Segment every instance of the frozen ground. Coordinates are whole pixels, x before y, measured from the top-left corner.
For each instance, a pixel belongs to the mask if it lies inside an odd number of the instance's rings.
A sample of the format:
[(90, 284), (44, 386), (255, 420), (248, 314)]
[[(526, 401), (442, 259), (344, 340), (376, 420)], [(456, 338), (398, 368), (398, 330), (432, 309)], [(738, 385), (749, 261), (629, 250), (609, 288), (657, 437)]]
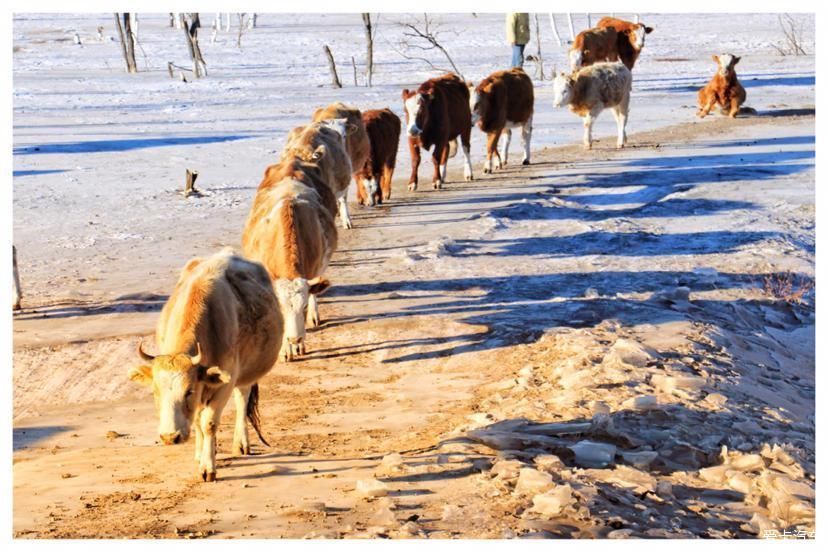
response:
[[(805, 283), (814, 275), (814, 59), (776, 56), (771, 45), (780, 35), (775, 16), (641, 16), (655, 30), (635, 71), (630, 149), (616, 153), (605, 139), (591, 153), (579, 150), (580, 120), (551, 106), (548, 83), (538, 83), (535, 130), (536, 163), (460, 184), (453, 164), (446, 191), (404, 192), (408, 152), (401, 152), (393, 201), (380, 209), (354, 209), (356, 230), (344, 233), (330, 275), (335, 285), (322, 303), (323, 328), (310, 335), (307, 360), (277, 367), (263, 384), (263, 418), (273, 447), (248, 458), (222, 457), (217, 485), (197, 485), (191, 477), (191, 446), (155, 446), (152, 400), (125, 380), (137, 336), (147, 336), (184, 260), (237, 242), (253, 192), (265, 167), (276, 156), (285, 133), (319, 105), (342, 98), (363, 108), (390, 106), (401, 115), (399, 91), (429, 76), (421, 64), (402, 60), (389, 49), (399, 31), (385, 15), (379, 20), (376, 87), (330, 90), (320, 44), (326, 41), (338, 56), (342, 81), (350, 84), (349, 57), (362, 55), (362, 33), (358, 16), (261, 16), (259, 29), (245, 34), (241, 53), (230, 35), (201, 36), (211, 76), (188, 85), (166, 77), (166, 61), (185, 62), (182, 32), (167, 30), (163, 16), (141, 18), (141, 40), (152, 71), (129, 77), (121, 72), (117, 43), (93, 41), (98, 23), (112, 34), (109, 16), (15, 17), (14, 240), (19, 250), (25, 307), (14, 323), (14, 528), (17, 536), (391, 536), (395, 537), (668, 536), (746, 537), (784, 528), (814, 530), (814, 293), (799, 303), (769, 292), (765, 284), (788, 270)], [(446, 43), (466, 77), (476, 80), (507, 62), (500, 15), (443, 15)], [(710, 54), (725, 51), (743, 55), (739, 73), (758, 117), (694, 120), (695, 89), (713, 70)], [(205, 197), (186, 200), (177, 195), (185, 167), (198, 168)], [(388, 488), (386, 498), (367, 499), (357, 490), (376, 477)], [(546, 65), (564, 63), (544, 20)], [(607, 115), (595, 134), (612, 137), (614, 123)], [(475, 130), (473, 144), (478, 174), (483, 137)], [(229, 446), (224, 424), (219, 452)], [(695, 28), (693, 44), (682, 30)], [(71, 43), (76, 30), (85, 46)]]

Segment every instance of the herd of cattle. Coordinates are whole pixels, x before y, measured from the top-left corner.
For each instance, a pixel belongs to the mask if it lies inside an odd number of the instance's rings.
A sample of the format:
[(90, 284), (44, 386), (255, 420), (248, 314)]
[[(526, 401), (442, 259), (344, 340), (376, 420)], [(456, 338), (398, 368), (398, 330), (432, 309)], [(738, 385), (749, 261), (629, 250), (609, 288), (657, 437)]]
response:
[[(290, 360), (305, 353), (305, 329), (320, 324), (317, 297), (331, 284), (323, 277), (337, 245), (336, 216), (344, 228), (352, 228), (346, 196), (352, 177), (357, 183), (358, 202), (372, 205), (389, 199), (402, 123), (390, 109), (364, 111), (337, 102), (314, 113), (309, 123), (290, 132), (278, 163), (268, 167), (254, 198), (242, 235), (242, 256), (227, 248), (207, 258), (189, 260), (161, 314), (156, 333), (157, 357), (146, 353), (139, 342), (138, 353), (147, 364), (130, 369), (129, 378), (152, 387), (159, 416), (159, 436), (166, 445), (188, 440), (192, 428), (195, 435), (195, 458), (203, 481), (216, 479), (216, 433), (222, 411), (233, 394), (236, 409), (233, 454), (249, 454), (248, 420), (260, 438), (257, 383), (279, 359)], [(420, 149), (432, 150), (435, 190), (445, 183), (447, 162), (461, 141), (466, 181), (473, 178), (470, 156), (471, 128), (476, 125), (487, 134), (485, 174), (506, 165), (512, 128), (520, 127), (524, 164), (529, 164), (535, 92), (530, 78), (520, 68), (494, 72), (475, 87), (452, 74), (430, 79), (412, 91), (402, 91), (412, 168), (408, 189), (417, 190)], [(605, 108), (613, 109), (618, 125), (618, 147), (623, 147), (634, 65), (651, 27), (604, 17), (596, 28), (579, 34), (570, 53), (573, 73), (556, 75), (553, 87), (555, 106), (567, 105), (584, 120), (584, 146), (591, 147), (591, 121)], [(745, 97), (732, 68), (740, 58), (726, 55), (715, 57), (722, 68), (699, 95), (701, 117), (718, 102), (734, 117)], [(506, 134), (504, 147), (498, 152), (500, 134)]]

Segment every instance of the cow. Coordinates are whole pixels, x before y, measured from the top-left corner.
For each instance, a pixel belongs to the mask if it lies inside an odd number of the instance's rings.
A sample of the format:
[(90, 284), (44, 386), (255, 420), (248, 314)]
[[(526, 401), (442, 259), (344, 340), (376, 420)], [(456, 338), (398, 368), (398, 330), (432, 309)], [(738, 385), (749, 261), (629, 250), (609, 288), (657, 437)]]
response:
[(570, 110), (583, 118), (584, 130), (584, 137), (583, 141), (585, 149), (592, 149), (592, 121), (606, 108), (612, 109), (616, 119), (618, 129), (617, 148), (623, 148), (626, 142), (626, 125), (628, 114), (632, 81), (631, 71), (622, 63), (618, 62), (613, 63), (601, 62), (581, 69), (569, 75), (560, 72), (553, 81), (554, 107), (568, 105)]
[(368, 110), (363, 113), (363, 120), (370, 144), (370, 153), (363, 167), (354, 173), (357, 185), (357, 196), (359, 204), (365, 204), (369, 203), (373, 206), (386, 200), (390, 199), (392, 179), (394, 171), (401, 130), (401, 122), (398, 116), (388, 108), (379, 110)]
[[(470, 95), (472, 125), (478, 125), (481, 130), (487, 134), (487, 150), (483, 173), (492, 173), (492, 157), (497, 156), (496, 168), (501, 169), (508, 161), (508, 151), (511, 140), (511, 129), (520, 126), (523, 151), (522, 165), (530, 164), (530, 146), (534, 105), (534, 88), (530, 77), (519, 67), (493, 73), (480, 82)], [(504, 130), (506, 135), (502, 158), (498, 153), (497, 147), (500, 136)]]
[(18, 269), (16, 248), (13, 244), (13, 310), (21, 310), (21, 304), (22, 294), (21, 289)]
[(145, 352), (140, 341), (137, 350), (141, 359), (148, 363), (129, 369), (128, 376), (132, 380), (152, 388), (159, 418), (158, 431), (161, 441), (168, 445), (188, 441), (191, 429), (195, 432), (195, 458), (202, 481), (216, 481), (216, 434), (223, 410), (232, 394), (235, 402), (236, 417), (232, 453), (239, 455), (250, 454), (247, 424), (248, 419), (262, 441), (258, 410), (258, 381), (271, 370), (277, 358), (282, 340), (283, 325), (280, 310), (266, 270), (259, 264), (243, 258), (227, 248), (207, 258), (194, 258), (184, 266), (173, 292), (163, 308), (156, 329), (156, 342), (160, 354), (153, 356)]
[[(322, 174), (322, 180), (327, 183), (338, 202), (338, 212), (343, 228), (350, 229), (352, 225), (347, 204), (347, 194), (353, 170), (346, 147), (347, 135), (347, 124), (344, 119), (330, 119), (295, 128), (292, 130), (281, 155), (282, 161), (298, 158), (316, 163)], [(324, 155), (318, 154), (324, 150)]]
[(570, 64), (572, 71), (602, 61), (622, 61), (628, 69), (632, 70), (644, 46), (646, 34), (650, 33), (655, 29), (640, 23), (634, 23), (610, 17), (603, 17), (594, 28), (583, 31), (577, 35), (569, 54)]
[[(370, 153), (370, 142), (365, 127), (361, 111), (356, 108), (340, 102), (336, 102), (323, 108), (317, 109), (312, 116), (312, 122), (317, 122), (334, 119), (345, 119), (347, 126), (347, 135), (345, 141), (345, 148), (350, 159), (353, 173), (359, 171), (364, 165)], [(347, 202), (344, 195), (341, 202)], [(349, 219), (347, 228), (351, 228)]]
[(464, 81), (454, 74), (448, 74), (425, 81), (415, 91), (403, 90), (402, 97), (404, 104), (407, 131), (412, 162), (411, 175), (408, 187), (412, 192), (418, 187), (418, 171), (420, 160), (420, 148), (429, 149), (433, 146), (432, 158), (434, 165), (433, 188), (440, 189), (445, 182), (448, 158), (456, 153), (456, 138), (460, 136), (464, 158), (464, 175), (466, 182), (473, 179), (470, 157), (471, 116), (469, 102), (469, 91)]
[(706, 86), (699, 90), (698, 97), (699, 110), (696, 114), (703, 119), (717, 103), (722, 112), (726, 112), (729, 117), (735, 118), (739, 112), (746, 98), (746, 92), (744, 88), (739, 82), (734, 68), (741, 58), (730, 54), (712, 55), (719, 68)]
[[(254, 199), (242, 236), (242, 251), (248, 257), (263, 264), (269, 275), (279, 302), (285, 326), (281, 358), (287, 362), (305, 353), (305, 327), (316, 327), (319, 322), (317, 297), (330, 286), (330, 282), (322, 277), (337, 246), (338, 237), (333, 215), (326, 204), (325, 187), (319, 171), (293, 163), (292, 171), (282, 167), (269, 169)], [(316, 156), (319, 160), (326, 154), (325, 145), (320, 145)]]

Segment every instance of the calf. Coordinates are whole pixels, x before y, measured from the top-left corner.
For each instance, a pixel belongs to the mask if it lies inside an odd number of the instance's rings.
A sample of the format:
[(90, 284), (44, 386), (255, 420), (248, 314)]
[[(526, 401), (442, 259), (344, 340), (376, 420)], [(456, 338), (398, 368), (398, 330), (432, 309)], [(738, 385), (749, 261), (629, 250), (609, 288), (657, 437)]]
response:
[(707, 85), (699, 91), (698, 96), (699, 110), (696, 114), (703, 119), (717, 103), (722, 111), (726, 112), (731, 118), (735, 118), (746, 98), (746, 92), (743, 86), (738, 81), (735, 70), (735, 65), (740, 61), (740, 57), (729, 54), (712, 55), (713, 60), (717, 63), (718, 69)]
[(332, 119), (298, 127), (291, 132), (281, 157), (282, 161), (297, 158), (316, 163), (322, 174), (322, 179), (330, 188), (338, 202), (338, 210), (343, 228), (350, 229), (352, 225), (348, 211), (347, 194), (351, 179), (352, 165), (346, 148), (347, 126), (344, 119)]
[(392, 181), (401, 130), (401, 120), (388, 108), (380, 110), (371, 110), (363, 112), (363, 120), (370, 144), (370, 153), (365, 163), (361, 169), (355, 172), (355, 177), (357, 185), (357, 196), (359, 204), (366, 204), (370, 201), (372, 206), (390, 198)]
[(569, 52), (570, 64), (572, 71), (588, 66), (601, 61), (622, 61), (627, 68), (632, 70), (645, 44), (645, 36), (653, 31), (653, 28), (640, 23), (634, 23), (610, 17), (604, 17), (598, 23), (597, 27), (583, 31), (577, 35), (573, 45)]
[(626, 141), (626, 125), (629, 107), (632, 78), (631, 71), (620, 62), (610, 63), (602, 62), (581, 69), (569, 75), (561, 73), (555, 77), (553, 84), (554, 99), (553, 104), (556, 108), (567, 104), (571, 111), (582, 117), (585, 131), (583, 143), (586, 149), (592, 149), (592, 122), (605, 108), (611, 108), (615, 116), (618, 128), (617, 148), (622, 148)]
[[(487, 155), (483, 173), (492, 173), (492, 157), (497, 156), (497, 169), (501, 168), (508, 163), (508, 150), (511, 139), (511, 129), (520, 125), (523, 150), (523, 165), (530, 164), (530, 147), (534, 101), (534, 89), (530, 78), (521, 68), (514, 68), (509, 70), (494, 72), (478, 84), (470, 96), (472, 124), (477, 124), (481, 130), (487, 134)], [(506, 136), (502, 158), (496, 150), (500, 136), (505, 130)]]
[[(427, 150), (433, 146), (432, 158), (434, 165), (433, 188), (438, 190), (446, 180), (447, 161), (456, 151), (456, 139), (459, 135), (462, 143), (464, 158), (464, 178), (468, 181), (473, 179), (470, 155), (471, 116), (469, 102), (469, 91), (465, 83), (456, 75), (450, 73), (424, 82), (413, 92), (406, 89), (402, 90), (412, 164), (411, 175), (408, 187), (412, 191), (417, 189), (421, 147)], [(450, 141), (454, 147), (450, 147)]]
[[(305, 326), (315, 327), (319, 322), (317, 297), (330, 286), (330, 282), (322, 278), (337, 244), (337, 231), (325, 192), (326, 188), (322, 182), (320, 172), (312, 166), (304, 166), (296, 163), (268, 170), (256, 196), (243, 232), (242, 247), (245, 255), (263, 264), (272, 281), (285, 323), (284, 340), (281, 357), (287, 361), (305, 353)], [(324, 146), (320, 146), (316, 158), (321, 160), (325, 156)]]
[(185, 265), (173, 292), (163, 308), (156, 329), (156, 341), (160, 354), (156, 356), (148, 355), (138, 343), (138, 354), (147, 364), (129, 370), (129, 379), (152, 387), (159, 418), (158, 432), (165, 445), (187, 441), (192, 427), (195, 433), (195, 458), (202, 481), (216, 481), (216, 435), (223, 409), (233, 393), (235, 402), (236, 419), (233, 443), (234, 454), (250, 454), (250, 447), (247, 432), (247, 418), (261, 439), (258, 411), (258, 381), (269, 372), (277, 358), (282, 337), (282, 318), (267, 272), (260, 264), (243, 259), (226, 249), (206, 259), (194, 258)]

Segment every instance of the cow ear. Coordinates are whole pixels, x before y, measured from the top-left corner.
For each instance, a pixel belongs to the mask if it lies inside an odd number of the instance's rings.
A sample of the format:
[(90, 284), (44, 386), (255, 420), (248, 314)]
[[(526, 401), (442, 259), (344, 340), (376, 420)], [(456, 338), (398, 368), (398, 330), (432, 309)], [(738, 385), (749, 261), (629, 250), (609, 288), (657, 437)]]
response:
[(644, 29), (645, 29), (645, 33), (648, 34), (652, 33), (654, 30), (654, 28), (649, 26), (645, 26)]
[(312, 159), (313, 161), (317, 161), (321, 159), (325, 156), (326, 152), (326, 146), (324, 145), (319, 145), (314, 151), (312, 155)]
[(740, 61), (741, 57), (737, 56), (734, 56), (733, 61), (733, 66), (734, 66)]
[(330, 288), (331, 282), (327, 279), (323, 279), (319, 281), (312, 284), (309, 288), (309, 293), (316, 295), (321, 295)]
[(719, 61), (719, 56), (717, 55), (712, 55), (712, 58), (718, 65)]
[(208, 367), (200, 366), (198, 368), (198, 380), (208, 386), (219, 386), (231, 382), (231, 375), (217, 366)]
[(346, 135), (351, 135), (358, 131), (358, 126), (352, 123), (348, 123), (346, 126)]
[(474, 89), (474, 85), (472, 81), (469, 81), (468, 80), (467, 85), (470, 90), (472, 90)]
[(142, 365), (140, 366), (131, 368), (128, 373), (129, 379), (137, 383), (144, 385), (151, 385), (153, 380), (152, 373), (152, 367), (148, 365)]
[(405, 100), (410, 96), (410, 92), (408, 88), (402, 90), (402, 99)]

